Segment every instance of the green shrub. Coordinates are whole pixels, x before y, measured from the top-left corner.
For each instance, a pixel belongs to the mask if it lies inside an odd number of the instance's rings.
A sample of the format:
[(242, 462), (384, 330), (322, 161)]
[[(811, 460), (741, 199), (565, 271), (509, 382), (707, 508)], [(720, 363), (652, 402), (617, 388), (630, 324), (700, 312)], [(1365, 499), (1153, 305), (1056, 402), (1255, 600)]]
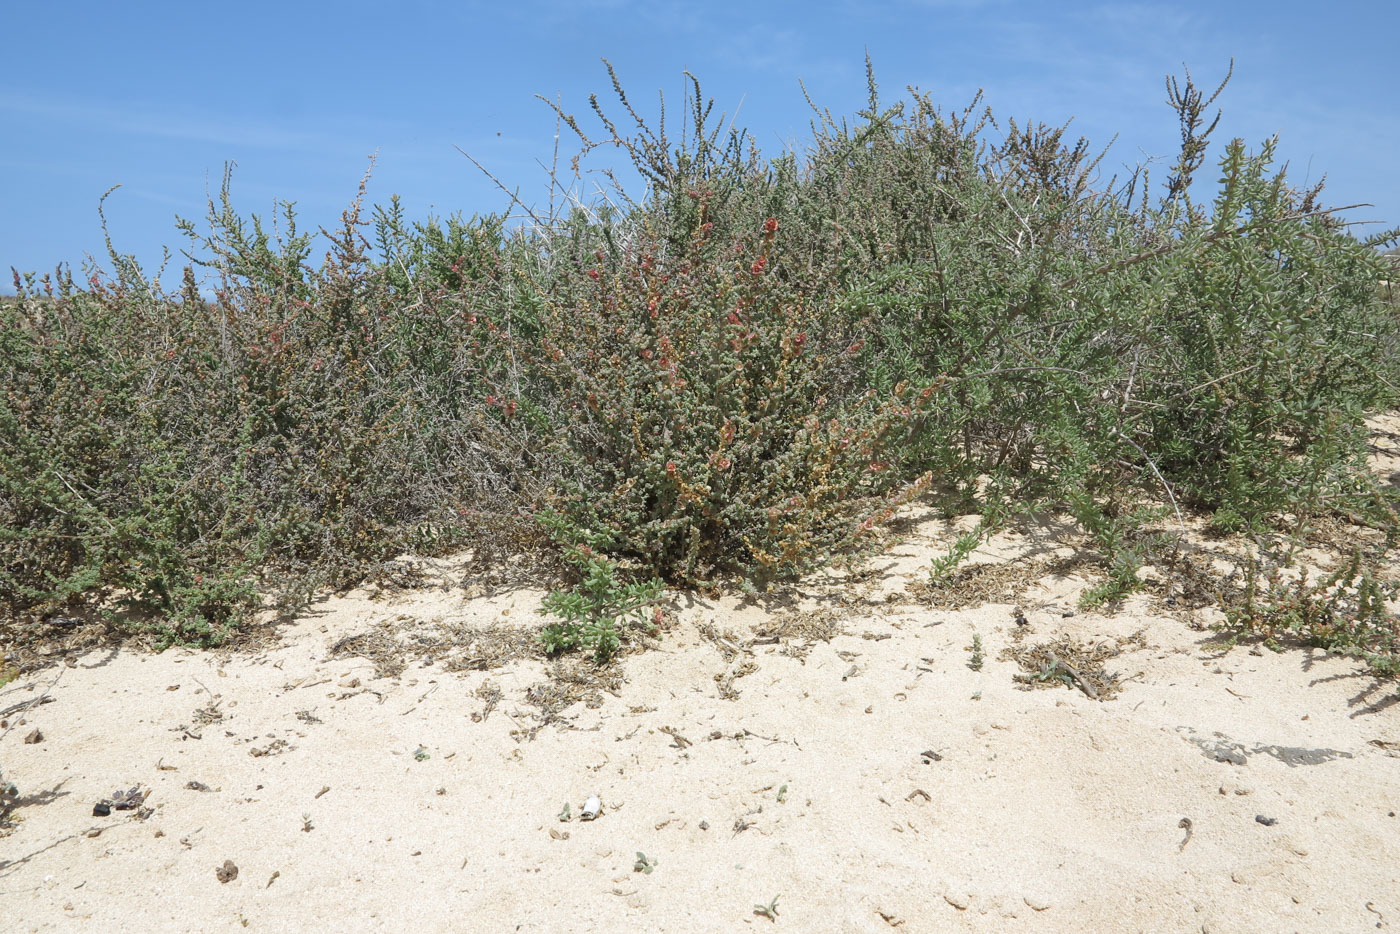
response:
[(567, 623), (548, 632), (551, 646), (610, 654), (631, 599), (616, 561), (680, 585), (733, 576), (756, 585), (797, 574), (860, 548), (898, 505), (922, 494), (949, 513), (976, 509), (984, 521), (931, 570), (944, 579), (984, 536), (1016, 513), (1049, 509), (1073, 515), (1102, 555), (1110, 578), (1090, 599), (1113, 601), (1136, 587), (1138, 568), (1173, 542), (1148, 526), (1195, 509), (1223, 528), (1255, 528), (1337, 511), (1396, 533), (1395, 496), (1367, 473), (1364, 416), (1396, 402), (1397, 317), (1380, 284), (1394, 274), (1376, 252), (1395, 232), (1358, 241), (1313, 190), (1296, 191), (1272, 165), (1273, 141), (1251, 154), (1239, 140), (1225, 147), (1214, 197), (1194, 203), (1192, 180), (1207, 158), (1206, 99), (1190, 80), (1167, 88), (1182, 128), (1182, 150), (1165, 184), (1153, 190), (1146, 168), (1102, 184), (1089, 145), (1050, 125), (996, 121), (980, 100), (947, 115), (925, 95), (883, 104), (871, 73), (868, 105), (849, 123), (817, 108), (810, 147), (766, 161), (743, 130), (724, 131), (692, 80), (682, 139), (650, 127), (610, 76), (635, 131), (626, 135), (594, 99), (599, 139), (559, 109), (585, 150), (617, 146), (649, 186), (636, 200), (620, 189), (516, 226), (499, 216), (407, 221), (397, 201), (366, 213), (364, 184), (314, 266), (311, 240), (285, 205), (271, 229), (232, 210), (228, 177), (202, 228), (179, 222), (208, 278), (189, 268), (174, 291), (111, 248), (111, 272), (15, 277), (18, 299), (0, 304), (0, 596), (11, 615), (85, 605), (165, 642), (217, 643), (273, 598), (291, 607), (318, 589), (351, 584), (400, 551), (542, 540), (547, 515), (572, 530), (555, 547), (590, 547), (578, 603), (554, 598)]
[(691, 583), (722, 573), (766, 579), (797, 574), (872, 531), (875, 516), (919, 488), (907, 481), (901, 452), (918, 416), (938, 398), (931, 389), (879, 392), (862, 386), (860, 371), (868, 360), (858, 326), (835, 303), (809, 299), (768, 275), (768, 265), (781, 250), (780, 226), (774, 219), (745, 239), (715, 244), (702, 234), (685, 256), (667, 260), (658, 244), (642, 241), (609, 267), (600, 251), (594, 265), (558, 282), (538, 320), (539, 334), (534, 344), (501, 336), (502, 349), (528, 359), (541, 401), (490, 396), (509, 418), (543, 404), (556, 434), (548, 449), (558, 475), (554, 507), (612, 552), (636, 557), (658, 575)]
[[(218, 283), (212, 301), (204, 298), (190, 269), (179, 292), (167, 293), (128, 258), (113, 254), (114, 276), (91, 270), (85, 290), (71, 281), (15, 277), (20, 298), (0, 308), (0, 366), (6, 391), (0, 402), (0, 594), (10, 613), (39, 614), (76, 603), (102, 607), (117, 624), (152, 630), (158, 642), (218, 643), (261, 606), (266, 592), (294, 605), (319, 588), (344, 585), (399, 551), (443, 549), (473, 531), (463, 515), (506, 514), (519, 497), (514, 460), (524, 438), (504, 435), (469, 386), (491, 368), (478, 351), (488, 325), (464, 326), (490, 289), (457, 291), (432, 280), (411, 295), (390, 273), (403, 265), (370, 262), (356, 201), (319, 270), (304, 264), (310, 247), (287, 211), (288, 232), (277, 246), (254, 217), (251, 233), (231, 210), (226, 178), (219, 205), (210, 204), (210, 233), (201, 240)], [(499, 250), (488, 231), (457, 263), (491, 282), (499, 279)]]

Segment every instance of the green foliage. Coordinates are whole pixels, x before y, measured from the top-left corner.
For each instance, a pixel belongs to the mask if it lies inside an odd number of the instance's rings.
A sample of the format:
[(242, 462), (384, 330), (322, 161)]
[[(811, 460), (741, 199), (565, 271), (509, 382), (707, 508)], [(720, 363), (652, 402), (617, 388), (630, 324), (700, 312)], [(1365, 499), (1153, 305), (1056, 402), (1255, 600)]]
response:
[(16, 276), (17, 300), (0, 303), (0, 601), (12, 616), (86, 605), (161, 642), (218, 643), (271, 603), (292, 607), (318, 589), (351, 583), (402, 551), (554, 539), (579, 567), (582, 584), (551, 596), (547, 647), (610, 656), (659, 585), (623, 582), (622, 566), (681, 585), (732, 577), (758, 587), (859, 551), (899, 505), (924, 495), (947, 514), (979, 513), (982, 522), (930, 568), (937, 584), (1011, 513), (1037, 510), (1072, 515), (1101, 554), (1109, 579), (1087, 599), (1113, 602), (1136, 588), (1140, 566), (1174, 544), (1143, 529), (1164, 516), (1203, 512), (1220, 529), (1249, 529), (1339, 512), (1396, 533), (1395, 495), (1369, 476), (1364, 416), (1395, 403), (1400, 320), (1385, 285), (1395, 273), (1377, 251), (1396, 231), (1359, 241), (1320, 201), (1320, 188), (1297, 190), (1273, 164), (1275, 143), (1225, 145), (1213, 195), (1195, 202), (1191, 181), (1207, 164), (1210, 104), (1190, 79), (1167, 85), (1183, 144), (1166, 184), (1154, 190), (1146, 167), (1101, 184), (1099, 159), (1060, 127), (996, 120), (980, 100), (947, 114), (922, 93), (890, 105), (868, 73), (868, 104), (850, 121), (815, 107), (810, 146), (765, 160), (743, 130), (725, 130), (692, 78), (679, 139), (638, 113), (609, 71), (630, 135), (594, 99), (598, 138), (560, 109), (587, 154), (617, 147), (647, 184), (644, 194), (572, 202), (517, 227), (498, 215), (407, 221), (397, 200), (366, 212), (364, 184), (313, 266), (313, 241), (285, 203), (271, 225), (234, 210), (227, 175), (202, 227), (180, 220), (193, 264), (173, 291), (112, 248), (109, 271)]
[(545, 611), (562, 619), (563, 623), (551, 623), (542, 628), (541, 637), (547, 652), (553, 654), (580, 649), (590, 651), (601, 665), (620, 649), (625, 628), (629, 625), (644, 627), (651, 625), (647, 613), (664, 590), (662, 584), (656, 580), (625, 582), (619, 579), (617, 563), (598, 554), (585, 544), (570, 548), (569, 556), (581, 572), (582, 580), (570, 591), (553, 591), (546, 595), (542, 605)]
[(952, 574), (982, 542), (986, 535), (986, 526), (980, 523), (977, 528), (959, 535), (950, 547), (947, 554), (933, 558), (930, 563), (930, 583), (936, 586), (943, 585), (949, 582)]
[[(396, 293), (390, 265), (373, 262), (359, 233), (358, 203), (349, 210), (321, 269), (305, 267), (306, 242), (297, 234), (276, 246), (255, 217), (249, 234), (230, 206), (227, 184), (209, 211), (210, 235), (199, 239), (220, 285), (206, 300), (189, 269), (179, 292), (167, 293), (129, 259), (114, 254), (115, 278), (91, 269), (85, 289), (61, 271), (57, 281), (16, 276), (19, 298), (0, 310), (0, 599), (11, 613), (41, 614), (72, 604), (91, 604), (122, 625), (151, 632), (157, 643), (217, 644), (264, 605), (265, 594), (292, 605), (318, 588), (352, 582), (374, 564), (408, 548), (448, 548), (474, 531), (463, 514), (501, 513), (519, 498), (511, 469), (521, 435), (507, 437), (473, 386), (499, 365), (483, 359), (484, 322), (471, 327), (474, 303), (492, 301), (490, 289), (454, 293), (437, 284), (410, 297)], [(494, 274), (498, 245), (487, 239), (459, 263)]]
[(556, 508), (605, 547), (637, 558), (658, 574), (685, 583), (724, 573), (766, 579), (797, 574), (872, 531), (877, 516), (918, 490), (899, 448), (936, 394), (902, 385), (884, 393), (862, 386), (858, 376), (865, 361), (857, 328), (834, 303), (810, 301), (766, 273), (780, 250), (778, 224), (772, 220), (748, 237), (719, 245), (699, 237), (685, 256), (667, 261), (659, 244), (643, 240), (610, 264), (601, 250), (588, 268), (557, 280), (538, 321), (538, 341), (508, 340), (503, 345), (531, 364), (555, 432), (546, 450), (560, 473)]
[(969, 649), (970, 654), (968, 666), (972, 671), (980, 671), (984, 663), (984, 654), (982, 642), (979, 633), (974, 632), (971, 645)]
[(753, 908), (753, 913), (758, 916), (764, 917), (775, 923), (778, 916), (777, 903), (780, 896), (775, 896), (766, 904), (755, 904)]
[(1320, 580), (1313, 581), (1305, 568), (1291, 580), (1286, 579), (1277, 565), (1264, 569), (1255, 561), (1247, 570), (1244, 592), (1226, 608), (1227, 626), (1272, 640), (1285, 635), (1327, 650), (1362, 659), (1374, 673), (1387, 677), (1400, 676), (1400, 618), (1388, 607), (1400, 588), (1396, 582), (1377, 579), (1377, 567), (1357, 550), (1350, 560)]

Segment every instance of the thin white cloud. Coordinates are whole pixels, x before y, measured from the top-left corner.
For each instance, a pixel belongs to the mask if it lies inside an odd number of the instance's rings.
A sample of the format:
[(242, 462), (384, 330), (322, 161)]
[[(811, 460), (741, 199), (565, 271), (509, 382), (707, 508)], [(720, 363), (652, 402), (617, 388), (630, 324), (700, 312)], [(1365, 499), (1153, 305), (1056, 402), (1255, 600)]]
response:
[(176, 112), (158, 113), (128, 106), (0, 92), (0, 112), (41, 118), (60, 123), (143, 137), (169, 139), (225, 145), (280, 149), (324, 147), (342, 142), (321, 134), (274, 124), (227, 118), (194, 117)]

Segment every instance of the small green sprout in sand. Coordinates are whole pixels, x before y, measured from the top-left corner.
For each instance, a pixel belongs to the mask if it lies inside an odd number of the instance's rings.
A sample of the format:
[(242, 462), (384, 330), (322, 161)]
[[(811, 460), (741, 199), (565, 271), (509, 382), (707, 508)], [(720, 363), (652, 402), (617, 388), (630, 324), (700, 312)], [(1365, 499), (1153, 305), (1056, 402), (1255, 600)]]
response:
[(779, 896), (775, 896), (767, 905), (759, 904), (755, 904), (753, 912), (756, 915), (767, 918), (775, 924), (778, 916), (777, 904)]

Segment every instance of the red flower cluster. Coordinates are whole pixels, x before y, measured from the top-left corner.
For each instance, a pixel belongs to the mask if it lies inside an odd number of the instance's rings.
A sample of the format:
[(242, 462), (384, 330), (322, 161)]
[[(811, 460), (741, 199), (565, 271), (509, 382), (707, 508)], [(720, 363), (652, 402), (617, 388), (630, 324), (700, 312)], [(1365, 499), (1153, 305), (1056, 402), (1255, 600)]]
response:
[(770, 235), (776, 232), (779, 226), (776, 218), (770, 217), (764, 222), (764, 229), (765, 233)]
[(761, 256), (754, 262), (750, 270), (752, 275), (757, 276), (762, 274), (767, 264), (767, 257)]

